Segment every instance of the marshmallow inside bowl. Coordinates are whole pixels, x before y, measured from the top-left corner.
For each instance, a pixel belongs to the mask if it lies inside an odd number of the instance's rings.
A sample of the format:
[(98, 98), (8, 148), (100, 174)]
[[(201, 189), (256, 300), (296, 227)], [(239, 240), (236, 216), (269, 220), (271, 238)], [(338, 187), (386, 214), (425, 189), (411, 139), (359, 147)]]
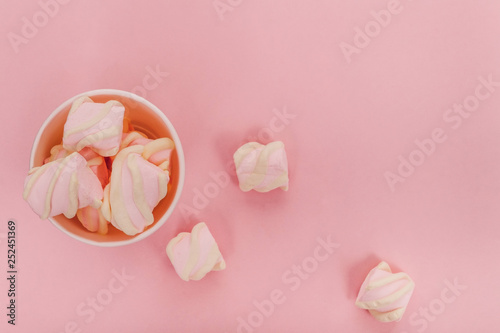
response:
[(43, 165), (44, 159), (50, 156), (50, 151), (53, 146), (61, 143), (65, 123), (72, 104), (76, 99), (82, 96), (88, 96), (96, 103), (104, 103), (110, 100), (117, 100), (125, 107), (127, 119), (129, 118), (135, 129), (144, 133), (151, 139), (167, 137), (173, 140), (175, 147), (171, 157), (170, 166), (170, 180), (166, 197), (161, 200), (153, 211), (154, 223), (147, 227), (143, 232), (133, 236), (129, 236), (113, 227), (110, 223), (108, 233), (104, 235), (91, 232), (84, 228), (76, 217), (69, 219), (62, 215), (48, 218), (55, 226), (68, 235), (85, 243), (100, 246), (120, 246), (130, 244), (146, 238), (161, 227), (172, 213), (178, 201), (183, 187), (185, 171), (183, 150), (178, 136), (173, 126), (163, 112), (145, 99), (129, 92), (110, 89), (103, 89), (86, 92), (69, 99), (59, 106), (46, 120), (42, 125), (36, 137), (31, 151), (30, 168)]

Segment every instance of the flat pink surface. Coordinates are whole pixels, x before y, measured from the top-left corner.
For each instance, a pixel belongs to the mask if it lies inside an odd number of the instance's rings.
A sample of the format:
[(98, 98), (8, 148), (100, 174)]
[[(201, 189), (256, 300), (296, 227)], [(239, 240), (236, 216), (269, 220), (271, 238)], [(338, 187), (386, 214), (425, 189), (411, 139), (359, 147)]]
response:
[[(0, 82), (2, 155), (0, 203), (0, 332), (426, 332), (499, 332), (500, 220), (500, 1), (450, 0), (305, 1), (301, 0), (135, 1), (60, 0), (0, 1)], [(22, 198), (23, 181), (28, 171), (30, 148), (41, 123), (59, 104), (78, 93), (99, 88), (114, 88), (139, 93), (162, 109), (177, 129), (186, 155), (186, 182), (179, 206), (166, 224), (148, 239), (123, 248), (98, 248), (78, 242), (36, 216)], [(264, 194), (240, 192), (229, 163), (238, 145), (257, 137), (284, 141), (288, 153), (291, 189)], [(365, 275), (382, 259), (396, 271), (406, 271), (417, 286), (402, 321), (383, 325), (353, 304)], [(164, 251), (169, 240), (179, 232), (189, 230), (199, 221), (206, 221), (228, 264), (225, 271), (212, 272), (199, 282), (185, 282), (177, 276)], [(17, 222), (16, 327), (7, 324), (7, 220)], [(317, 238), (337, 243), (326, 253)], [(393, 192), (386, 177), (394, 179)], [(228, 185), (224, 181), (225, 173), (231, 175)]]

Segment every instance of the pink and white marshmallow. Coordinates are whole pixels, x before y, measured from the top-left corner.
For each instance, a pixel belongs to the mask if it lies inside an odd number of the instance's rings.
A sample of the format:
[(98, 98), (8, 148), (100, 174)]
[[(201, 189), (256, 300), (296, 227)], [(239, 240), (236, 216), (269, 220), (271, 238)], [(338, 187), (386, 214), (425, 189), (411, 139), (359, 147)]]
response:
[(101, 207), (103, 196), (103, 190), (100, 181), (91, 169), (87, 166), (87, 162), (83, 156), (75, 152), (66, 157), (47, 163), (42, 166), (31, 169), (25, 181), (23, 196), (35, 213), (36, 213), (43, 219), (61, 214), (63, 214), (68, 218), (73, 218), (76, 214), (78, 209), (90, 206), (96, 208)]
[(95, 208), (91, 206), (89, 206), (82, 208), (78, 209), (77, 214), (78, 219), (84, 227), (88, 230), (92, 232), (96, 232), (99, 234), (103, 235), (107, 234), (108, 230), (108, 226), (109, 222), (105, 219), (100, 208)]
[(150, 139), (140, 132), (136, 131), (133, 131), (128, 133), (124, 133), (123, 135), (120, 149), (135, 145), (140, 145), (144, 146), (144, 150), (142, 154), (145, 159), (159, 167), (163, 170), (169, 170), (171, 157), (173, 151), (175, 147), (174, 142), (169, 138)]
[(275, 141), (265, 145), (255, 142), (249, 142), (240, 147), (233, 155), (240, 188), (244, 192), (252, 190), (260, 192), (267, 192), (277, 188), (287, 191), (289, 186), (288, 167), (287, 157), (283, 142), (279, 141)]
[(179, 234), (168, 243), (166, 250), (167, 254), (179, 277), (185, 281), (202, 279), (205, 275), (211, 271), (219, 271), (225, 269), (226, 265), (221, 253), (215, 240), (205, 223), (201, 222), (194, 226), (191, 232), (183, 232)]
[(119, 149), (122, 136), (125, 107), (117, 101), (112, 100), (105, 103), (94, 103), (91, 98), (83, 96), (74, 101), (68, 115), (67, 120), (64, 126), (63, 141), (63, 146), (66, 150), (73, 151), (79, 151), (86, 147), (90, 147), (102, 156), (111, 156), (116, 154)]
[(382, 262), (371, 270), (362, 285), (359, 292), (356, 302), (356, 306), (368, 310), (373, 317), (379, 321), (386, 322), (398, 321), (402, 318), (413, 292), (415, 285), (411, 278), (407, 274), (402, 272), (393, 274), (387, 262)]
[(154, 222), (153, 210), (157, 205), (167, 194), (169, 178), (169, 174), (155, 165), (149, 162), (143, 158), (144, 146), (138, 145), (125, 148), (118, 153), (113, 162), (110, 183), (105, 187), (103, 203), (101, 210), (105, 219), (111, 222), (113, 226), (122, 231), (128, 235), (134, 235), (143, 231), (148, 226)]

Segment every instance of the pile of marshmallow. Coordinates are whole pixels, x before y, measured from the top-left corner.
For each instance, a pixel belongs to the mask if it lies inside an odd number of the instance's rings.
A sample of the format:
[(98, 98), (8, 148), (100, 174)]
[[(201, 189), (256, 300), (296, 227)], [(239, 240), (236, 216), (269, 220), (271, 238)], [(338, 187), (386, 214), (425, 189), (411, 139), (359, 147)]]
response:
[[(53, 147), (44, 164), (29, 171), (23, 195), (34, 211), (42, 218), (63, 214), (68, 218), (76, 217), (88, 231), (107, 234), (109, 224), (129, 235), (137, 235), (154, 222), (153, 210), (168, 192), (170, 177), (170, 159), (175, 144), (168, 138), (150, 139), (145, 134), (135, 130), (125, 116), (125, 107), (118, 102), (94, 103), (89, 97), (81, 97), (73, 103), (65, 123), (62, 143)], [(265, 145), (255, 142), (246, 143), (235, 152), (233, 157), (240, 189), (246, 192), (252, 190), (265, 193), (278, 188), (287, 191), (289, 185), (287, 156), (282, 142), (276, 141)], [(384, 322), (399, 321), (403, 315), (414, 289), (414, 281), (405, 273), (393, 273), (387, 263), (383, 262), (372, 269), (361, 286), (356, 302), (357, 307), (368, 310), (377, 320)], [(217, 243), (205, 223), (201, 222), (194, 226), (191, 232), (182, 232), (168, 243), (166, 252), (177, 274), (185, 281), (202, 279), (207, 273), (225, 269), (226, 265)]]
[(170, 160), (172, 152), (175, 148), (173, 141), (168, 138), (150, 139), (145, 134), (135, 130), (130, 122), (125, 116), (125, 107), (117, 101), (112, 100), (105, 103), (95, 103), (88, 97), (81, 97), (74, 101), (69, 112), (64, 128), (62, 143), (54, 146), (42, 166), (31, 169), (25, 181), (23, 196), (35, 213), (44, 219), (61, 214), (71, 219), (76, 216), (83, 226), (91, 232), (107, 234), (109, 222), (116, 228), (128, 235), (135, 235), (142, 232), (154, 222), (153, 210), (168, 192), (170, 177)]

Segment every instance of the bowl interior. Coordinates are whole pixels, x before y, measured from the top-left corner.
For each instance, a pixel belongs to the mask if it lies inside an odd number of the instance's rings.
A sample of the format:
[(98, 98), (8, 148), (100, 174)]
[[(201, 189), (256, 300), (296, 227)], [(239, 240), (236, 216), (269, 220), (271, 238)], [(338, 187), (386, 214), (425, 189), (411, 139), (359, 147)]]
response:
[[(148, 226), (144, 232), (133, 236), (129, 236), (109, 224), (109, 232), (105, 236), (90, 232), (83, 227), (76, 217), (69, 219), (61, 214), (50, 219), (55, 225), (72, 236), (87, 243), (106, 246), (123, 245), (146, 237), (157, 229), (168, 217), (173, 209), (172, 203), (179, 189), (181, 180), (182, 164), (178, 152), (176, 148), (172, 153), (170, 176), (170, 181), (166, 197), (160, 201), (153, 211), (155, 221), (152, 225)], [(126, 111), (125, 116), (129, 118), (135, 129), (144, 133), (150, 138), (168, 137), (174, 140), (177, 148), (182, 149), (179, 142), (175, 139), (167, 125), (162, 117), (149, 107), (133, 98), (132, 94), (117, 95), (113, 94), (87, 94), (96, 102), (104, 103), (112, 99), (120, 101), (125, 107)], [(45, 158), (50, 157), (50, 150), (53, 146), (62, 143), (63, 129), (72, 103), (68, 103), (47, 122), (41, 132), (39, 141), (33, 146), (32, 157), (32, 166), (42, 166)]]

